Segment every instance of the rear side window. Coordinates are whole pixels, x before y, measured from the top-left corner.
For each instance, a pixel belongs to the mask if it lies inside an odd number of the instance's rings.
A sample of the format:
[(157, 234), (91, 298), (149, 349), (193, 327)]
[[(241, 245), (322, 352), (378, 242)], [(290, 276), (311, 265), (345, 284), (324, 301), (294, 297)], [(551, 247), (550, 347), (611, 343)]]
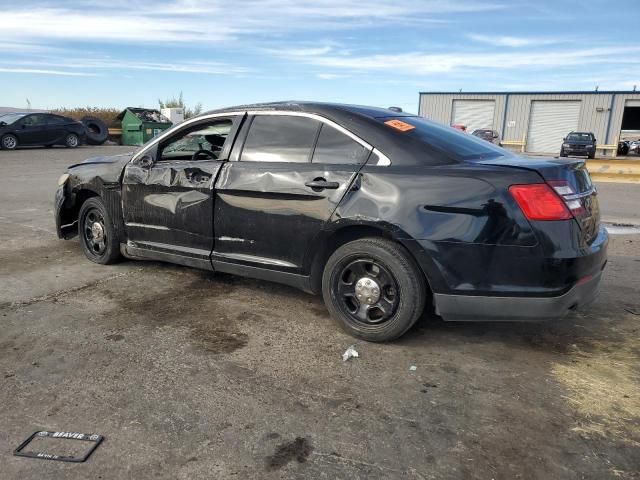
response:
[(320, 124), (317, 120), (303, 117), (278, 115), (256, 115), (253, 120), (248, 133), (241, 156), (240, 161), (267, 162), (280, 162), (305, 163), (309, 162)]
[(416, 139), (459, 160), (480, 160), (494, 158), (507, 155), (507, 151), (493, 144), (472, 135), (461, 132), (453, 128), (419, 117), (403, 117), (399, 120), (392, 117), (383, 117), (377, 119), (386, 124), (391, 131)]
[(318, 139), (313, 156), (313, 163), (344, 164), (360, 164), (365, 162), (370, 151), (348, 136), (327, 124), (323, 124)]
[(52, 115), (51, 115), (47, 117), (47, 124), (63, 124), (68, 123), (71, 121), (70, 120), (63, 117)]

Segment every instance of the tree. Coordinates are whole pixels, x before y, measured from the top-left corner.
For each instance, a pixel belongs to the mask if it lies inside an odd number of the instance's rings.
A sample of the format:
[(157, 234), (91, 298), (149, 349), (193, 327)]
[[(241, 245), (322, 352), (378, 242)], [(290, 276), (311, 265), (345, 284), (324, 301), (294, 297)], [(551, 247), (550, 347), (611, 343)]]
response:
[(158, 99), (160, 109), (165, 108), (182, 108), (184, 112), (184, 118), (187, 119), (199, 115), (202, 111), (202, 105), (200, 101), (192, 108), (186, 106), (183, 98), (183, 94), (181, 91), (177, 99), (175, 96), (164, 101)]

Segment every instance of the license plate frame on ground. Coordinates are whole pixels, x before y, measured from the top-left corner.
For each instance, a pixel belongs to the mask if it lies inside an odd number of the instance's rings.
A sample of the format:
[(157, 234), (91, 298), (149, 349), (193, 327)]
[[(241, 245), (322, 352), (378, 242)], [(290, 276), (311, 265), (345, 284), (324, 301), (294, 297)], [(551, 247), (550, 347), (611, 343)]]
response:
[[(51, 460), (76, 463), (81, 463), (86, 461), (105, 438), (101, 435), (95, 434), (86, 434), (74, 432), (69, 432), (37, 431), (32, 434), (15, 449), (13, 455), (18, 456), (47, 460)], [(81, 441), (87, 442), (91, 444), (88, 449), (82, 456), (70, 455), (61, 455), (39, 451), (25, 451), (25, 448), (36, 438), (46, 438)]]

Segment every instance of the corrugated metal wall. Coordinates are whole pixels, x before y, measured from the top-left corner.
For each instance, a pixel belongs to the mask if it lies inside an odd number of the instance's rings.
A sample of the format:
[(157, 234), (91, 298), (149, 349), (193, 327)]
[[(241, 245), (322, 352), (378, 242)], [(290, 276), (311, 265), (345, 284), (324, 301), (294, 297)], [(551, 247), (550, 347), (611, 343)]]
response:
[[(419, 111), (420, 115), (445, 124), (451, 124), (453, 100), (494, 100), (496, 105), (495, 110), (493, 128), (499, 131), (502, 139), (520, 141), (528, 132), (532, 100), (581, 101), (581, 108), (578, 129), (593, 132), (600, 144), (613, 143), (619, 134), (626, 100), (640, 100), (640, 93), (623, 92), (615, 93), (606, 92), (598, 93), (582, 93), (485, 93), (481, 94), (467, 93), (420, 93)], [(605, 136), (610, 122), (608, 138)], [(507, 109), (505, 117), (505, 104)]]

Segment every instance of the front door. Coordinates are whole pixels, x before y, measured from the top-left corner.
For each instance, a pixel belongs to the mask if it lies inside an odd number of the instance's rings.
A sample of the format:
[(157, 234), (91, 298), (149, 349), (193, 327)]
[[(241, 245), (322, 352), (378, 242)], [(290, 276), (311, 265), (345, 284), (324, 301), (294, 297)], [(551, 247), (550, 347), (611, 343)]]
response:
[(229, 262), (304, 274), (305, 257), (310, 245), (353, 182), (358, 171), (369, 155), (370, 149), (345, 133), (318, 119), (304, 116), (282, 115), (265, 112), (255, 116), (244, 126), (239, 138), (247, 137), (243, 144), (239, 139), (232, 155), (234, 160), (225, 164), (216, 186), (215, 215), (215, 244), (212, 261)]
[(154, 148), (136, 157), (126, 166), (123, 181), (123, 213), (128, 240), (134, 247), (207, 260), (213, 247), (213, 186), (218, 174), (228, 155), (239, 117), (218, 117), (194, 124), (189, 124), (161, 142)]
[(45, 130), (46, 118), (46, 114), (32, 114), (25, 117), (21, 121), (21, 127), (17, 132), (19, 144), (26, 145), (38, 145), (46, 143), (46, 134)]

